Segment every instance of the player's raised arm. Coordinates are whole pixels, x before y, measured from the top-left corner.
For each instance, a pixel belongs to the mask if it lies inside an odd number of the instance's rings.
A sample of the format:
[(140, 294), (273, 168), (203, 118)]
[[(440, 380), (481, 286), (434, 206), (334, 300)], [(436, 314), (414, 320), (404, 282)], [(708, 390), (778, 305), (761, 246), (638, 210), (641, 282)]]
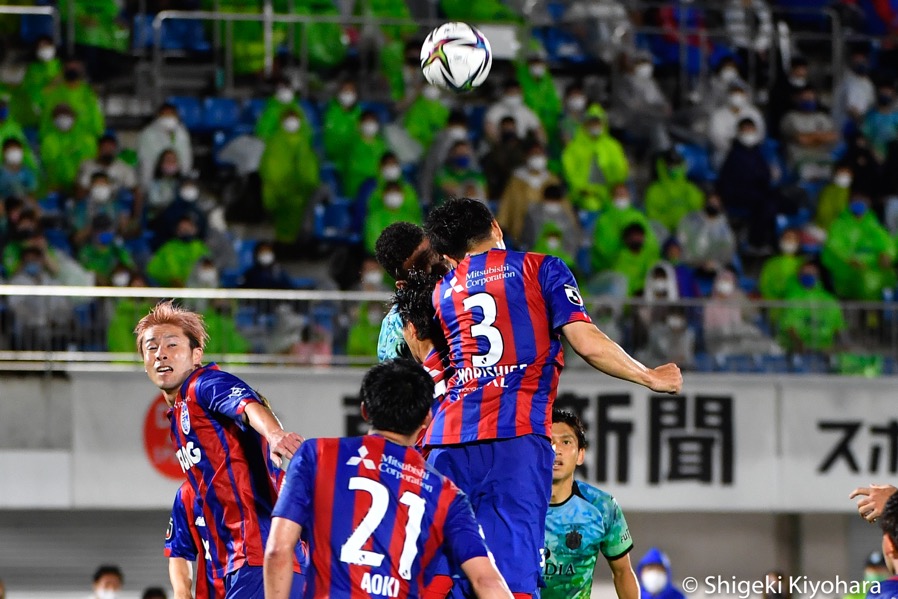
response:
[(682, 387), (682, 375), (679, 368), (674, 364), (667, 364), (653, 369), (648, 368), (632, 357), (593, 324), (588, 322), (576, 321), (564, 325), (561, 330), (574, 350), (594, 368), (608, 375), (642, 385), (656, 392), (671, 393), (679, 393)]
[(293, 568), (294, 550), (300, 538), (302, 527), (298, 524), (286, 518), (273, 517), (264, 556), (264, 587), (266, 599), (288, 599), (291, 595), (291, 589), (293, 581)]
[(193, 583), (192, 566), (188, 560), (178, 557), (169, 558), (169, 576), (173, 591), (173, 599), (193, 599), (192, 590)]
[(488, 557), (480, 556), (465, 561), (461, 566), (464, 573), (472, 585), (476, 596), (480, 599), (512, 599), (513, 596), (504, 579), (493, 563)]
[(260, 403), (251, 403), (246, 406), (244, 414), (249, 425), (267, 440), (272, 454), (277, 457), (277, 462), (282, 458), (291, 459), (304, 440), (301, 436), (293, 432), (288, 432), (283, 429), (280, 422), (268, 407)]
[(868, 487), (859, 487), (851, 492), (848, 499), (853, 499), (857, 497), (861, 497), (857, 505), (858, 512), (861, 517), (872, 523), (880, 517), (887, 501), (898, 489), (892, 485), (872, 484)]

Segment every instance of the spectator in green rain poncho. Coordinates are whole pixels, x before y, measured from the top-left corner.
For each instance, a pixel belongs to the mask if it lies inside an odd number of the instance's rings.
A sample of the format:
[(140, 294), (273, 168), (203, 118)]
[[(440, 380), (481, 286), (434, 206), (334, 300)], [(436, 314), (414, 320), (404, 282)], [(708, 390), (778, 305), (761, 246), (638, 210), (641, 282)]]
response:
[[(348, 49), (343, 28), (340, 23), (322, 23), (307, 24), (299, 23), (295, 25), (293, 40), (293, 53), (296, 58), (303, 60), (303, 45), (305, 42), (310, 68), (317, 70), (331, 69), (338, 66), (344, 61)], [(275, 0), (274, 5), (275, 11), (279, 13), (288, 13), (292, 3), (292, 14), (310, 16), (340, 16), (336, 3), (332, 0), (294, 0), (290, 3), (286, 0)]]
[(54, 109), (61, 104), (69, 105), (77, 117), (77, 126), (85, 132), (97, 138), (105, 131), (105, 120), (98, 97), (94, 91), (84, 79), (83, 65), (78, 60), (70, 60), (65, 63), (62, 80), (54, 83), (45, 88), (41, 94), (41, 119), (40, 128), (42, 134), (53, 127), (52, 118)]
[[(144, 298), (137, 298), (123, 297), (114, 300), (114, 305), (106, 333), (107, 345), (107, 351), (117, 353), (133, 353), (135, 348), (133, 330), (135, 322), (147, 314), (155, 304), (155, 300)], [(111, 284), (116, 287), (147, 288), (147, 282), (142, 274), (130, 270), (121, 264), (115, 268), (110, 278)]]
[(178, 222), (176, 229), (176, 237), (163, 244), (151, 258), (146, 269), (148, 275), (158, 284), (165, 287), (183, 287), (187, 281), (197, 262), (202, 258), (209, 255), (209, 249), (203, 241), (198, 238), (198, 228), (191, 217), (186, 216)]
[[(265, 51), (263, 22), (259, 21), (234, 21), (230, 26), (223, 23), (212, 25), (220, 28), (221, 40), (225, 39), (229, 28), (232, 33), (233, 44), (232, 49), (234, 73), (240, 75), (260, 73), (264, 68)], [(224, 13), (243, 13), (259, 15), (261, 11), (261, 3), (256, 0), (203, 0), (202, 4), (203, 10), (213, 10)], [(287, 38), (286, 26), (282, 24), (275, 24), (273, 28), (272, 47), (277, 48), (283, 44)]]
[(34, 60), (29, 63), (22, 81), (15, 93), (12, 105), (12, 118), (22, 125), (27, 127), (38, 126), (42, 101), (41, 95), (46, 88), (62, 74), (62, 64), (57, 55), (56, 48), (51, 37), (47, 36), (40, 36), (37, 41)]
[(209, 340), (203, 351), (209, 355), (246, 354), (251, 352), (251, 344), (237, 328), (234, 316), (234, 306), (232, 300), (226, 299), (213, 299), (207, 308), (202, 311), (205, 327), (209, 335)]
[(785, 299), (789, 302), (779, 317), (779, 342), (788, 352), (801, 353), (809, 351), (831, 351), (837, 343), (839, 334), (845, 330), (845, 323), (843, 314), (837, 298), (824, 289), (820, 282), (818, 267), (813, 263), (804, 263), (799, 271), (797, 284), (790, 285)]
[(448, 122), (450, 110), (442, 99), (441, 91), (435, 86), (425, 85), (418, 96), (413, 100), (403, 116), (402, 121), (406, 130), (411, 138), (419, 142), (426, 153), (438, 132), (444, 128)]
[(623, 228), (618, 239), (620, 249), (614, 257), (609, 270), (624, 276), (627, 281), (627, 292), (630, 297), (637, 295), (643, 291), (647, 274), (660, 258), (660, 250), (649, 229), (642, 223), (635, 221)]
[(344, 149), (344, 162), (341, 170), (344, 191), (348, 198), (356, 198), (360, 188), (365, 181), (377, 175), (381, 158), (387, 149), (380, 130), (380, 125), (375, 114), (369, 110), (362, 113), (357, 134), (349, 146)]
[[(71, 3), (67, 2), (60, 3), (61, 16), (64, 21), (74, 17), (75, 23), (75, 43), (79, 45), (105, 49), (121, 53), (127, 52), (130, 38), (130, 28), (127, 22), (121, 18), (123, 8), (118, 0), (79, 0)], [(69, 9), (74, 6), (74, 15), (69, 14)]]
[(895, 242), (869, 209), (869, 200), (861, 195), (855, 195), (849, 204), (849, 208), (832, 224), (821, 254), (822, 263), (830, 271), (836, 295), (843, 299), (881, 301), (883, 289), (896, 286), (894, 266), (896, 254)]
[(607, 116), (603, 108), (596, 103), (587, 108), (585, 119), (572, 140), (564, 149), (562, 155), (562, 163), (565, 176), (571, 190), (572, 201), (580, 208), (591, 211), (600, 210), (609, 204), (611, 187), (626, 181), (629, 173), (629, 165), (622, 145), (607, 132)]
[(423, 220), (421, 207), (414, 189), (406, 183), (401, 181), (382, 182), (368, 200), (364, 237), (365, 249), (370, 254), (374, 255), (376, 242), (382, 231), (392, 224), (403, 221), (421, 225)]
[[(780, 301), (785, 299), (790, 287), (795, 284), (799, 270), (805, 260), (798, 252), (800, 247), (798, 230), (791, 229), (784, 232), (779, 243), (781, 254), (768, 258), (763, 264), (759, 278), (759, 290), (763, 299), (768, 300)], [(769, 314), (772, 321), (777, 320), (782, 310), (774, 307)]]
[(439, 5), (442, 13), (448, 20), (469, 22), (488, 21), (497, 21), (516, 22), (521, 19), (514, 11), (499, 0), (440, 0)]
[(662, 224), (671, 232), (675, 232), (680, 222), (685, 215), (694, 211), (701, 210), (704, 204), (704, 194), (698, 187), (686, 178), (686, 166), (681, 156), (675, 151), (671, 150), (658, 158), (655, 163), (656, 179), (647, 189), (645, 199), (645, 209), (647, 217)]
[(389, 86), (391, 98), (400, 112), (406, 109), (419, 95), (427, 85), (422, 73), (420, 53), (422, 44), (421, 40), (411, 39), (402, 44), (393, 41), (382, 48), (380, 54), (381, 69)]
[(544, 225), (531, 251), (537, 253), (550, 255), (560, 258), (572, 271), (577, 269), (575, 257), (566, 251), (564, 247), (563, 240), (564, 233), (558, 225), (552, 221), (548, 221)]
[(80, 127), (75, 112), (66, 104), (58, 104), (53, 110), (51, 127), (43, 131), (40, 142), (44, 171), (44, 183), (47, 191), (70, 192), (74, 190), (78, 175), (78, 170), (82, 162), (94, 156), (97, 150), (96, 136)]
[(582, 82), (578, 81), (574, 81), (566, 87), (563, 108), (563, 113), (560, 118), (559, 128), (560, 130), (560, 141), (564, 147), (573, 139), (584, 120), (586, 110), (588, 103), (588, 99), (584, 88)]
[(78, 254), (78, 261), (85, 269), (96, 274), (96, 285), (109, 285), (113, 274), (118, 266), (123, 266), (130, 270), (135, 269), (135, 264), (129, 252), (116, 237), (115, 224), (112, 218), (105, 214), (101, 214), (93, 218), (91, 225), (91, 242), (82, 247)]
[(562, 104), (552, 74), (548, 69), (544, 58), (540, 56), (531, 56), (527, 62), (517, 62), (516, 67), (517, 78), (520, 83), (525, 104), (536, 113), (546, 133), (547, 138), (552, 142), (557, 138), (559, 123), (562, 112)]
[(296, 96), (296, 92), (290, 81), (285, 78), (281, 78), (277, 81), (274, 95), (267, 100), (263, 110), (256, 124), (255, 132), (257, 137), (267, 142), (270, 137), (281, 128), (284, 113), (291, 110), (300, 117), (300, 132), (311, 147), (313, 133), (309, 118)]
[[(377, 347), (381, 324), (385, 315), (385, 309), (382, 302), (361, 302), (355, 310), (355, 319), (349, 331), (346, 350), (348, 355), (355, 356), (375, 357), (377, 353)], [(360, 270), (360, 283), (359, 290), (366, 292), (382, 292), (388, 290), (384, 280), (384, 272), (377, 261), (370, 257), (365, 257)]]
[(24, 151), (23, 160), (23, 165), (33, 170), (37, 170), (37, 161), (23, 130), (19, 123), (15, 121), (10, 112), (9, 96), (0, 95), (0, 143), (8, 139), (15, 139), (20, 143)]
[(818, 199), (816, 214), (814, 220), (815, 224), (825, 231), (829, 230), (832, 225), (848, 207), (853, 179), (853, 172), (850, 162), (842, 161), (835, 165), (832, 180), (822, 189)]
[(358, 137), (359, 122), (361, 118), (361, 109), (358, 104), (358, 96), (356, 84), (352, 81), (347, 80), (342, 83), (335, 97), (328, 103), (323, 120), (323, 138), (326, 159), (341, 166), (346, 159), (347, 150)]
[(435, 188), (433, 205), (438, 206), (448, 198), (457, 197), (486, 198), (485, 191), (486, 181), (482, 172), (473, 165), (473, 150), (470, 143), (466, 140), (460, 140), (453, 143), (443, 167), (437, 172), (434, 182)]
[(642, 240), (645, 246), (656, 253), (660, 253), (659, 244), (644, 213), (633, 207), (628, 188), (622, 184), (617, 184), (613, 190), (613, 201), (608, 209), (602, 212), (596, 222), (591, 258), (592, 267), (596, 272), (612, 268), (623, 248), (624, 230), (634, 224), (638, 224), (643, 228)]
[(283, 114), (280, 129), (269, 138), (260, 162), (259, 174), (262, 184), (262, 198), (265, 208), (271, 216), (275, 227), (275, 237), (278, 242), (293, 243), (302, 231), (310, 199), (320, 185), (320, 178), (318, 160), (308, 140), (301, 131), (302, 125), (298, 111), (289, 110)]
[(14, 138), (3, 139), (2, 148), (2, 155), (0, 155), (0, 198), (15, 197), (31, 202), (35, 199), (34, 195), (37, 190), (37, 175), (34, 170), (23, 164), (24, 152), (21, 142)]

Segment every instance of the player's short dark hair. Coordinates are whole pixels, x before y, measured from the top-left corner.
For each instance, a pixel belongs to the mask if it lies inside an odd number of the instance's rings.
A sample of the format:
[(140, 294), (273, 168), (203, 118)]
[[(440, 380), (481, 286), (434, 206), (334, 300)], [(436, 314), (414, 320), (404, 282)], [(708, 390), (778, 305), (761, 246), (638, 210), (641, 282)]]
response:
[(363, 378), (360, 394), (370, 424), (377, 430), (407, 435), (414, 433), (424, 422), (433, 400), (434, 385), (431, 376), (417, 363), (404, 359), (396, 359), (381, 363), (371, 368)]
[(424, 239), (425, 234), (423, 229), (419, 226), (408, 222), (398, 222), (390, 225), (382, 231), (375, 244), (375, 258), (382, 268), (392, 277), (396, 280), (405, 280), (408, 276), (408, 272), (403, 268), (403, 264), (411, 257)]
[(160, 587), (150, 587), (145, 589), (142, 595), (142, 599), (167, 599), (167, 595), (164, 590)]
[(577, 415), (570, 411), (554, 408), (552, 414), (552, 424), (559, 423), (568, 425), (574, 432), (577, 439), (578, 449), (586, 449), (588, 445), (583, 422)]
[(435, 251), (439, 254), (448, 256), (456, 260), (462, 260), (471, 247), (489, 238), (494, 218), (488, 207), (478, 200), (467, 198), (451, 198), (430, 212), (425, 227), (425, 231)]
[(435, 311), (432, 300), (433, 291), (436, 285), (442, 277), (434, 274), (426, 274), (413, 270), (409, 275), (405, 286), (396, 291), (393, 300), (403, 325), (414, 324), (419, 341), (427, 339), (434, 341), (443, 339), (439, 327), (435, 319)]
[(884, 534), (888, 535), (894, 545), (898, 546), (898, 493), (893, 493), (888, 499), (885, 504), (880, 519), (880, 526)]
[(121, 570), (117, 565), (109, 564), (103, 564), (98, 567), (93, 576), (93, 582), (96, 583), (104, 576), (111, 575), (118, 577), (121, 582), (124, 582), (124, 576)]

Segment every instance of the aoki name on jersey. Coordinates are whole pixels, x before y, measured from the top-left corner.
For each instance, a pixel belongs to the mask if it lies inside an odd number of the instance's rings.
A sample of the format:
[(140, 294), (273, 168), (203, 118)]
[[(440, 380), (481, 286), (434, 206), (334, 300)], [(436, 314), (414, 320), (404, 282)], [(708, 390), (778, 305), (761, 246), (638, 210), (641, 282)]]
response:
[(375, 595), (387, 597), (398, 597), (400, 589), (400, 581), (394, 577), (378, 574), (371, 574), (367, 572), (363, 575), (360, 585), (360, 589), (371, 595)]
[(463, 385), (472, 380), (478, 380), (489, 377), (495, 379), (486, 385), (505, 388), (505, 375), (515, 371), (524, 370), (530, 365), (522, 362), (521, 364), (499, 365), (484, 367), (465, 367), (457, 371), (456, 376), (458, 383)]

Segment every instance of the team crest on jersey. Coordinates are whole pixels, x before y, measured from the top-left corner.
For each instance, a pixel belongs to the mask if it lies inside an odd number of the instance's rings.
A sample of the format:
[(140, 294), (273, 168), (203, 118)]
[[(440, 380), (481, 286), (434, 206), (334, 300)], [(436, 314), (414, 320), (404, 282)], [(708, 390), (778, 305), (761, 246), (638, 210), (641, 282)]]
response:
[(577, 288), (573, 286), (569, 285), (564, 286), (566, 296), (569, 301), (573, 304), (582, 307), (584, 304), (583, 300)]
[(565, 538), (565, 544), (567, 548), (574, 550), (580, 548), (582, 541), (582, 536), (577, 530), (573, 530), (567, 534)]
[(369, 454), (367, 447), (361, 446), (358, 451), (358, 456), (351, 457), (346, 463), (346, 465), (355, 466), (362, 464), (366, 469), (373, 470), (378, 469), (373, 460), (367, 458), (368, 452)]
[(190, 421), (189, 412), (186, 405), (184, 405), (181, 410), (179, 422), (182, 433), (185, 435), (189, 434), (191, 428)]
[(231, 388), (229, 398), (236, 398), (242, 396), (246, 390), (246, 388), (236, 386)]

